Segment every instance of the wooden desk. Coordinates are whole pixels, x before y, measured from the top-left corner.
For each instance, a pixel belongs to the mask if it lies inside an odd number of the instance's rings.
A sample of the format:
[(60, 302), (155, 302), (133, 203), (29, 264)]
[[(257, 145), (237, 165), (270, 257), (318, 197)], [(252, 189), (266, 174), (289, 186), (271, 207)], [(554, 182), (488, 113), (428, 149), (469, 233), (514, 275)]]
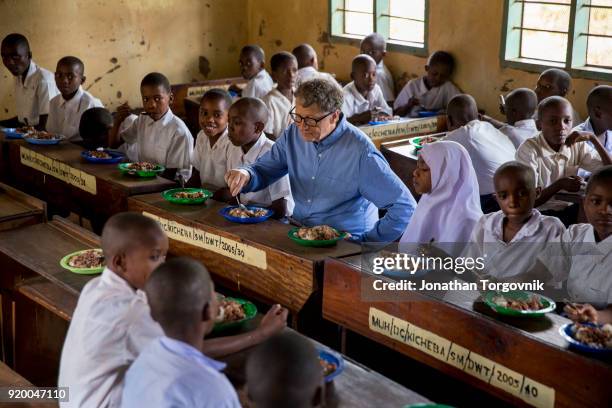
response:
[(37, 223), (44, 222), (46, 218), (46, 207), (45, 203), (7, 185), (0, 183), (0, 231), (3, 231)]
[(63, 143), (53, 146), (42, 146), (30, 145), (23, 141), (18, 141), (9, 144), (11, 178), (14, 185), (21, 190), (45, 200), (49, 206), (76, 213), (91, 220), (95, 230), (99, 232), (105, 221), (113, 214), (127, 210), (127, 198), (131, 195), (162, 191), (177, 186), (174, 182), (158, 177), (150, 179), (144, 179), (122, 175), (115, 164), (95, 164), (85, 161), (80, 155), (84, 148), (70, 143)]
[[(521, 406), (562, 407), (593, 406), (606, 406), (612, 399), (612, 365), (568, 350), (564, 341), (558, 333), (558, 328), (569, 320), (552, 313), (541, 319), (501, 319), (481, 303), (476, 303), (479, 292), (447, 292), (442, 300), (417, 292), (404, 292), (398, 300), (365, 301), (373, 294), (372, 283), (375, 279), (388, 279), (360, 273), (361, 261), (360, 256), (326, 262), (323, 295), (323, 316), (351, 330), (499, 397)], [(497, 383), (501, 379), (511, 382), (517, 379), (516, 388)], [(407, 341), (397, 340), (390, 337), (388, 330), (394, 331), (396, 337), (407, 335)], [(535, 390), (539, 398), (528, 397), (527, 393)], [(503, 387), (516, 391), (512, 393), (505, 391)]]
[[(56, 219), (48, 223), (38, 224), (10, 231), (0, 232), (0, 266), (3, 272), (0, 276), (0, 288), (2, 296), (2, 327), (5, 361), (17, 371), (37, 385), (53, 386), (57, 379), (57, 370), (64, 336), (68, 326), (66, 311), (75, 306), (79, 294), (84, 285), (95, 276), (77, 275), (62, 268), (59, 264), (60, 259), (67, 254), (82, 249), (99, 247), (99, 238), (94, 234), (63, 219)], [(44, 289), (47, 283), (53, 283), (51, 292)], [(58, 304), (55, 308), (49, 307), (48, 304)]]
[(424, 118), (403, 118), (399, 121), (392, 121), (386, 124), (361, 126), (360, 129), (370, 137), (377, 148), (381, 149), (381, 144), (387, 142), (402, 139), (430, 134), (443, 132), (447, 130), (446, 119), (445, 114), (440, 116)]
[[(206, 265), (216, 281), (233, 290), (242, 291), (266, 303), (280, 303), (295, 313), (299, 312), (310, 298), (320, 287), (323, 263), (326, 258), (336, 258), (360, 253), (360, 246), (346, 241), (339, 242), (337, 246), (329, 248), (311, 248), (300, 246), (289, 239), (286, 234), (293, 227), (272, 219), (260, 224), (238, 224), (227, 221), (217, 212), (227, 204), (209, 200), (204, 206), (185, 206), (168, 203), (158, 194), (148, 194), (129, 198), (129, 210), (149, 214), (160, 221), (170, 238), (170, 254), (195, 257)], [(216, 246), (222, 239), (229, 248), (242, 248), (247, 255), (243, 258), (234, 256)]]
[(415, 197), (419, 196), (414, 189), (413, 178), (413, 173), (416, 168), (417, 158), (417, 152), (414, 146), (409, 141), (415, 137), (410, 137), (410, 138), (381, 143), (380, 149), (381, 152), (388, 162), (391, 168), (410, 190)]
[[(4, 363), (0, 362), (0, 387), (32, 387), (32, 384), (24, 378), (12, 370)], [(35, 402), (4, 403), (0, 402), (0, 406), (4, 408), (43, 408), (56, 407), (59, 405), (55, 403), (33, 403)]]

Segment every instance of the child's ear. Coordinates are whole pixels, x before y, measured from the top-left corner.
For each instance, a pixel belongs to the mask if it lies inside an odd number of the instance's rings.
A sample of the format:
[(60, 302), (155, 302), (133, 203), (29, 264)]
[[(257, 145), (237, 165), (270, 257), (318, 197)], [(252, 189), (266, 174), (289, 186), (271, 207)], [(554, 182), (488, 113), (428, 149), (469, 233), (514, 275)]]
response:
[(202, 321), (205, 322), (213, 321), (216, 317), (217, 316), (212, 316), (212, 312), (211, 303), (210, 301), (205, 304), (203, 309), (202, 312)]
[(542, 129), (541, 125), (541, 121), (538, 116), (538, 119), (536, 119), (536, 127), (538, 131), (541, 131)]
[(171, 105), (174, 101), (174, 96), (173, 92), (170, 92), (169, 95), (169, 102)]
[(86, 76), (81, 76), (81, 85), (85, 83), (86, 79)]
[(110, 262), (107, 262), (107, 266), (111, 268), (112, 271), (120, 275), (124, 274), (126, 270), (126, 258), (125, 253), (118, 253), (113, 256), (110, 260)]
[(384, 58), (386, 56), (387, 52), (386, 50), (382, 52), (382, 57)]
[(353, 81), (355, 80), (355, 77), (353, 72), (351, 72), (350, 76)]
[(265, 124), (262, 122), (255, 122), (255, 132), (256, 130), (257, 134), (261, 134), (261, 131), (262, 133), (265, 127)]
[(541, 187), (537, 187), (535, 188), (536, 196), (537, 197), (539, 197), (541, 195), (542, 189)]
[(429, 65), (425, 65), (425, 71), (428, 72), (429, 70)]

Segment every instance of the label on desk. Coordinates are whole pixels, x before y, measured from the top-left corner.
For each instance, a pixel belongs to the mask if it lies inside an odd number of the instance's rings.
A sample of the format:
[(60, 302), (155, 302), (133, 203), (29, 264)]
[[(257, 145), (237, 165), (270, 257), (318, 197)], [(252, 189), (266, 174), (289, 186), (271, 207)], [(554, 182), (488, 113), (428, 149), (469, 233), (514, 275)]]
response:
[(438, 117), (431, 117), (429, 118), (425, 118), (394, 122), (380, 125), (359, 127), (361, 130), (373, 140), (384, 139), (392, 137), (409, 136), (424, 134), (434, 133), (438, 131)]
[(66, 164), (31, 150), (23, 146), (20, 146), (20, 156), (21, 164), (32, 168), (49, 175), (85, 191), (94, 195), (97, 193), (97, 186), (95, 176), (86, 173), (78, 169), (72, 167)]
[(159, 223), (170, 239), (174, 240), (205, 249), (214, 252), (232, 259), (264, 270), (267, 269), (267, 259), (266, 252), (260, 249), (205, 231), (170, 220), (158, 216), (147, 212), (143, 212), (144, 215), (155, 220)]
[(222, 89), (227, 91), (230, 88), (231, 84), (219, 84), (215, 85), (211, 85), (193, 86), (188, 88), (187, 91), (187, 97), (200, 96), (201, 96), (208, 91), (212, 89)]
[(433, 333), (421, 328), (378, 309), (371, 307), (369, 311), (369, 328), (373, 331), (417, 349), (437, 359), (445, 362), (475, 377), (520, 399), (533, 406), (540, 408), (554, 408), (555, 390), (514, 371)]

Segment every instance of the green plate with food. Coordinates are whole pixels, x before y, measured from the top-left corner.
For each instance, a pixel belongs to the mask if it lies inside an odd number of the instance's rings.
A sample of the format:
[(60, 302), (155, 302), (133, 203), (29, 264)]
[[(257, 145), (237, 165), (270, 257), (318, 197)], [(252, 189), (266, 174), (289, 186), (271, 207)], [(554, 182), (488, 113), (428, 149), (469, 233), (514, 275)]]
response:
[(496, 312), (502, 315), (524, 317), (539, 317), (556, 310), (556, 303), (551, 299), (541, 295), (525, 291), (517, 291), (503, 292), (489, 291), (484, 296), (484, 300), (487, 305)]
[(74, 273), (78, 274), (87, 275), (98, 274), (102, 272), (105, 266), (104, 263), (104, 257), (102, 249), (97, 248), (95, 249), (89, 249), (73, 252), (63, 257), (60, 261), (60, 265), (64, 268)]
[(200, 204), (204, 203), (208, 198), (212, 197), (213, 193), (205, 189), (199, 188), (175, 188), (162, 192), (162, 196), (165, 200), (175, 204), (189, 205)]
[(410, 140), (410, 144), (412, 144), (415, 148), (415, 149), (419, 150), (426, 144), (434, 142), (438, 140), (439, 139), (438, 137), (430, 136), (421, 136), (423, 137), (418, 137), (411, 139)]
[(213, 331), (218, 332), (239, 327), (251, 320), (257, 315), (257, 307), (251, 302), (243, 299), (228, 297), (219, 297), (219, 314), (215, 320), (216, 322)]
[(288, 237), (299, 245), (311, 247), (329, 247), (337, 244), (337, 242), (343, 239), (347, 236), (347, 232), (341, 232), (334, 228), (326, 225), (319, 225), (321, 226), (307, 227), (295, 227), (288, 232)]
[(135, 162), (131, 163), (122, 163), (118, 165), (118, 167), (122, 173), (127, 175), (140, 177), (147, 178), (154, 177), (159, 174), (165, 171), (165, 167), (164, 166), (147, 162)]

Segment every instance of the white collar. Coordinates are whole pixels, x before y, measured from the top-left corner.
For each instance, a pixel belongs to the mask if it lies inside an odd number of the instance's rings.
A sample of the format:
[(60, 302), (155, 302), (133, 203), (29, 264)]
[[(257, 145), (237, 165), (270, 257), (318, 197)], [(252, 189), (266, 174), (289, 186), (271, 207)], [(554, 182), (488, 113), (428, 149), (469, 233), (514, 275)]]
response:
[(170, 124), (174, 116), (170, 108), (168, 108), (168, 110), (161, 118), (156, 121), (154, 120), (149, 116), (144, 114), (145, 118), (145, 122), (148, 126), (153, 125), (158, 123), (162, 126), (166, 126)]
[(532, 129), (537, 129), (536, 126), (535, 120), (533, 118), (530, 118), (526, 119), (515, 122), (513, 126), (516, 128), (527, 129), (531, 130)]
[(255, 161), (260, 155), (261, 151), (265, 145), (268, 139), (263, 132), (262, 132), (254, 145), (250, 149), (247, 153), (243, 152), (241, 146), (240, 148), (242, 153), (243, 153), (242, 157), (244, 162), (248, 162), (250, 163)]
[(348, 86), (350, 92), (358, 103), (361, 103), (369, 101), (369, 99), (372, 93), (372, 91), (368, 91), (368, 92), (365, 97), (359, 92), (354, 81), (352, 81)]
[(84, 93), (81, 86), (80, 85), (75, 94), (72, 98), (68, 100), (64, 99), (62, 95), (60, 93), (61, 102), (60, 106), (64, 107), (69, 106), (76, 104), (80, 104), (80, 102)]
[[(513, 238), (508, 244), (526, 237), (533, 236), (539, 228), (540, 222), (542, 215), (538, 210), (534, 208), (530, 217), (527, 222), (523, 225)], [(501, 210), (492, 214), (488, 219), (485, 225), (486, 229), (490, 230), (495, 238), (503, 242), (503, 222), (505, 218), (505, 214)]]

